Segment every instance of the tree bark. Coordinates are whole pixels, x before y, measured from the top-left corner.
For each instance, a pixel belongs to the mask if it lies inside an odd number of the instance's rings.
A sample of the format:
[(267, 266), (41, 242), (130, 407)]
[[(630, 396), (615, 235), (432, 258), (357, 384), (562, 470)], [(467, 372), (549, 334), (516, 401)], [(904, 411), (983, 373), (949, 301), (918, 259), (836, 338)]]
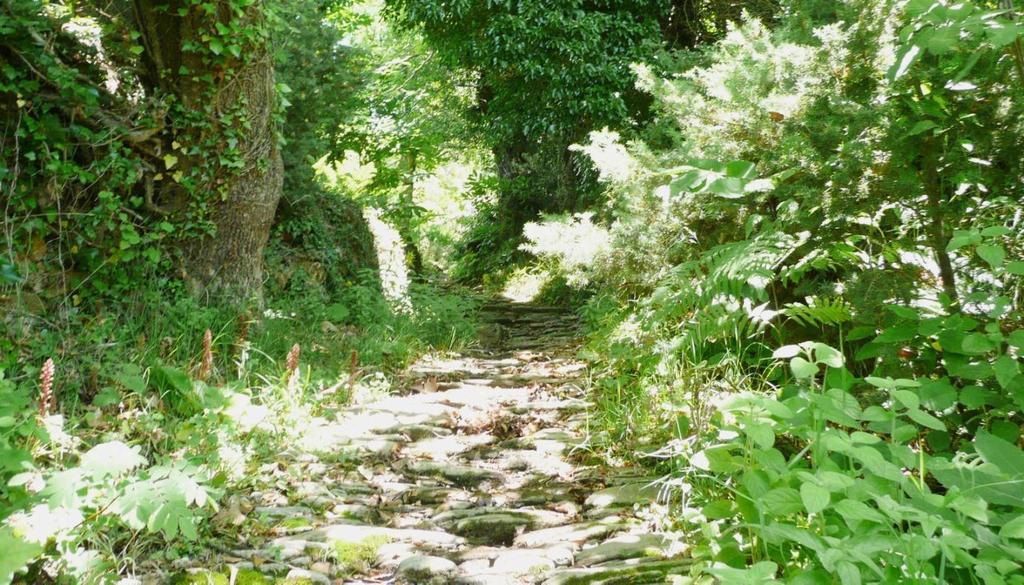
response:
[[(224, 1), (215, 1), (212, 15), (187, 0), (134, 0), (134, 13), (144, 49), (142, 81), (153, 95), (170, 96), (176, 103), (170, 112), (172, 132), (165, 133), (164, 148), (180, 160), (174, 168), (183, 173), (198, 169), (206, 180), (188, 189), (164, 179), (162, 196), (186, 200), (188, 209), (204, 209), (206, 218), (214, 226), (211, 234), (191, 239), (184, 244), (183, 275), (197, 296), (226, 296), (242, 300), (260, 295), (263, 279), (263, 254), (283, 185), (283, 168), (275, 123), (276, 96), (273, 61), (265, 35), (243, 46), (239, 57), (215, 58), (206, 50), (209, 32), (217, 25), (241, 24), (254, 30), (264, 26), (264, 1), (257, 1), (240, 16)], [(173, 143), (189, 141), (200, 148), (199, 154), (187, 154)], [(237, 164), (224, 165), (223, 158), (228, 152)]]
[[(406, 191), (406, 200), (408, 205), (415, 205), (415, 194), (417, 166), (417, 151), (412, 148), (406, 148), (403, 153), (404, 167), (404, 175), (403, 180)], [(422, 276), (424, 267), (422, 255), (418, 248), (415, 235), (404, 228), (402, 235), (404, 242), (404, 247), (413, 276)]]
[(938, 155), (933, 137), (928, 137), (922, 142), (923, 157), (922, 166), (923, 184), (926, 191), (929, 218), (928, 231), (930, 242), (935, 254), (940, 273), (943, 290), (953, 304), (958, 303), (955, 274), (947, 248), (948, 244), (948, 239), (945, 228), (945, 215), (943, 211), (943, 203), (949, 199), (943, 192), (942, 182), (939, 176), (938, 167)]

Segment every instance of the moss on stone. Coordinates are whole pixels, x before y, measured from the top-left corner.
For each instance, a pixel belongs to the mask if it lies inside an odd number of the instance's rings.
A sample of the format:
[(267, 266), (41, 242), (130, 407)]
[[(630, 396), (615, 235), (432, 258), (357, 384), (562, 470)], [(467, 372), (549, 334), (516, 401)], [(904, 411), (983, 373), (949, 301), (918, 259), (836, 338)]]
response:
[(173, 577), (170, 582), (170, 585), (229, 585), (230, 581), (228, 576), (224, 574), (207, 571), (202, 571), (191, 573), (181, 573)]
[[(181, 573), (171, 578), (170, 585), (231, 585), (229, 574), (222, 572), (202, 571), (193, 573)], [(255, 570), (249, 569), (240, 569), (236, 575), (234, 585), (273, 585), (278, 582)], [(305, 585), (305, 583), (295, 583), (289, 582), (288, 585)]]
[(391, 540), (384, 536), (372, 536), (358, 542), (337, 541), (333, 542), (334, 550), (334, 557), (338, 573), (342, 576), (348, 576), (369, 571), (376, 561), (379, 548)]
[(285, 519), (277, 525), (277, 527), (287, 529), (295, 529), (311, 527), (312, 525), (311, 521), (307, 518), (299, 517)]
[(259, 572), (251, 569), (240, 569), (236, 576), (235, 585), (272, 585), (272, 580), (271, 579)]

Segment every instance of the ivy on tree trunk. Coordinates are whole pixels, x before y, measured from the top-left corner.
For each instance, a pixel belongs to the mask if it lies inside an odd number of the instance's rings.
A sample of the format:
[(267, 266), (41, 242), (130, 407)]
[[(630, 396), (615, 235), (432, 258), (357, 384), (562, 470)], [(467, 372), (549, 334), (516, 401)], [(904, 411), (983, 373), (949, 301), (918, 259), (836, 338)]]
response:
[(183, 242), (183, 274), (197, 296), (258, 297), (263, 279), (263, 254), (284, 181), (276, 118), (277, 101), (273, 59), (270, 49), (265, 2), (244, 3), (228, 0), (197, 5), (186, 0), (166, 2), (134, 0), (134, 13), (144, 50), (144, 82), (151, 91), (169, 101), (169, 131), (164, 138), (164, 169), (157, 169), (160, 202), (190, 211), (184, 216), (203, 218), (206, 235)]

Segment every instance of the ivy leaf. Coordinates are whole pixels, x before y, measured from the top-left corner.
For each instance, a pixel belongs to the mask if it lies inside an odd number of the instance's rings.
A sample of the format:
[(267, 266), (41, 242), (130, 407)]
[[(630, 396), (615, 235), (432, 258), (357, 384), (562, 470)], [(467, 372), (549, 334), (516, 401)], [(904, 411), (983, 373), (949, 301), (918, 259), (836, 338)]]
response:
[(845, 391), (851, 390), (856, 380), (852, 373), (844, 367), (833, 367), (826, 372), (825, 379), (825, 387), (831, 389), (839, 389)]
[(976, 250), (978, 255), (990, 265), (991, 267), (996, 268), (1000, 267), (1004, 263), (1006, 256), (1005, 250), (1001, 246), (994, 244), (982, 244), (977, 246)]
[(917, 408), (911, 408), (905, 413), (910, 419), (919, 424), (928, 428), (939, 431), (946, 431), (946, 426), (942, 421), (932, 415), (925, 412)]
[(135, 468), (146, 464), (146, 459), (139, 453), (140, 447), (130, 447), (120, 441), (112, 441), (97, 445), (81, 456), (80, 468), (93, 477), (98, 478), (109, 476), (116, 476)]
[(745, 193), (743, 181), (739, 178), (726, 176), (715, 180), (707, 187), (708, 191), (720, 197), (727, 199), (738, 199), (743, 197)]
[(1012, 345), (1020, 349), (1024, 349), (1024, 330), (1019, 329), (1010, 333), (1007, 338), (1010, 345)]
[(1015, 477), (1024, 477), (1024, 451), (1012, 444), (986, 431), (982, 430), (977, 433), (974, 442), (975, 448), (984, 461), (993, 465), (1005, 474)]
[(717, 578), (724, 585), (758, 585), (777, 582), (774, 578), (778, 571), (778, 565), (769, 561), (761, 561), (748, 568), (736, 568), (720, 563), (706, 569), (706, 572)]
[(921, 51), (921, 47), (916, 44), (912, 44), (901, 49), (897, 58), (897, 63), (890, 69), (889, 76), (891, 80), (897, 80), (907, 73), (912, 65), (919, 59)]
[(775, 439), (775, 435), (773, 431), (768, 425), (756, 423), (749, 423), (744, 427), (744, 431), (759, 448), (764, 449), (769, 449), (774, 445)]
[(143, 378), (141, 369), (136, 364), (123, 364), (118, 373), (113, 376), (113, 380), (120, 384), (125, 388), (139, 394), (145, 393), (147, 386), (145, 379)]
[(917, 334), (918, 326), (916, 322), (901, 325), (887, 329), (875, 339), (877, 341), (887, 343), (906, 341), (914, 338)]
[(340, 303), (335, 303), (325, 308), (325, 317), (333, 323), (338, 324), (345, 323), (350, 315), (350, 311), (347, 305)]
[(959, 35), (960, 31), (959, 27), (945, 27), (934, 29), (927, 37), (926, 42), (926, 46), (929, 52), (935, 55), (941, 55), (947, 53), (953, 49), (959, 40)]
[(961, 344), (961, 349), (964, 354), (969, 355), (983, 355), (995, 348), (995, 344), (984, 335), (980, 333), (973, 333), (964, 337)]
[(1003, 19), (993, 19), (989, 21), (989, 26), (987, 30), (988, 41), (997, 49), (1014, 42), (1017, 38), (1021, 31), (1021, 27), (1014, 23)]
[(707, 448), (693, 455), (690, 460), (691, 464), (700, 469), (711, 471), (717, 473), (731, 473), (741, 468), (739, 459), (730, 454), (730, 445), (716, 445)]
[(756, 168), (754, 163), (742, 160), (737, 160), (726, 164), (726, 175), (730, 177), (735, 177), (741, 179), (752, 179), (756, 174)]
[(980, 234), (971, 231), (957, 230), (947, 245), (946, 251), (951, 252), (976, 242), (976, 237), (980, 238)]
[(787, 345), (777, 348), (773, 353), (773, 358), (780, 359), (786, 359), (794, 357), (800, 354), (802, 350), (799, 345)]
[(936, 411), (942, 411), (954, 405), (957, 399), (957, 390), (949, 381), (949, 379), (944, 377), (938, 380), (928, 380), (923, 383), (920, 390), (919, 395), (923, 403), (926, 407)]
[(172, 154), (169, 153), (164, 155), (163, 160), (164, 160), (166, 169), (170, 170), (176, 165), (179, 159)]
[(825, 344), (819, 343), (814, 343), (814, 355), (816, 363), (823, 364), (831, 368), (839, 368), (844, 366), (844, 357), (839, 351)]
[(669, 194), (674, 197), (683, 192), (694, 192), (699, 191), (704, 184), (705, 180), (701, 172), (697, 170), (691, 170), (672, 180), (669, 184)]
[(916, 123), (907, 134), (906, 137), (914, 136), (922, 133), (928, 130), (938, 127), (938, 125), (934, 121), (928, 120), (921, 120)]
[(844, 560), (838, 562), (836, 565), (836, 571), (840, 578), (841, 585), (861, 585), (861, 573), (859, 568), (854, 563)]
[(27, 542), (16, 536), (9, 527), (0, 527), (0, 567), (0, 583), (10, 583), (16, 574), (30, 562), (43, 552), (43, 547), (39, 544)]
[(1000, 225), (996, 225), (994, 226), (990, 226), (984, 229), (980, 232), (982, 236), (990, 238), (1002, 236), (1012, 233), (1010, 229)]
[(801, 495), (796, 489), (785, 487), (787, 488), (778, 488), (770, 490), (759, 499), (759, 503), (767, 513), (776, 516), (783, 516), (800, 512), (804, 507)]
[(834, 509), (847, 521), (865, 521), (879, 523), (885, 523), (885, 517), (875, 509), (859, 501), (850, 499), (845, 499), (834, 505)]
[(818, 366), (808, 361), (801, 357), (795, 357), (790, 360), (790, 367), (795, 377), (799, 379), (806, 379), (813, 378), (818, 372)]
[(918, 408), (920, 403), (918, 395), (910, 391), (904, 390), (896, 390), (891, 393), (895, 399), (909, 409), (914, 409)]
[(803, 483), (800, 488), (800, 494), (804, 507), (809, 514), (814, 514), (823, 510), (829, 505), (831, 496), (830, 492), (826, 489), (812, 483)]
[(209, 43), (209, 47), (211, 52), (218, 56), (222, 54), (224, 50), (224, 46), (222, 42), (219, 38), (214, 37), (210, 39)]
[(1005, 524), (999, 531), (999, 535), (1004, 538), (1009, 538), (1024, 539), (1024, 514), (1022, 514)]
[(1002, 388), (1009, 389), (1013, 379), (1020, 373), (1019, 365), (1017, 360), (1007, 355), (1002, 355), (993, 363), (992, 367), (998, 382)]

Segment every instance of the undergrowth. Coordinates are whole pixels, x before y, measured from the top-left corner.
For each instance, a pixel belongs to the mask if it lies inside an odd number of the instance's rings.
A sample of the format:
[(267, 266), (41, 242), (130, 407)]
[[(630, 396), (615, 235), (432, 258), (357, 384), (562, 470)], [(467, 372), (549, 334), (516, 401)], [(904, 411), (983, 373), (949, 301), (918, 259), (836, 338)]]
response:
[[(110, 306), (101, 319), (72, 313), (57, 328), (23, 313), (10, 313), (3, 325), (6, 361), (0, 369), (0, 454), (0, 517), (6, 518), (0, 537), (5, 550), (0, 582), (27, 564), (20, 579), (29, 583), (63, 574), (83, 582), (106, 575), (135, 573), (143, 563), (166, 562), (200, 551), (213, 532), (209, 522), (223, 496), (258, 479), (249, 475), (255, 462), (294, 443), (296, 432), (308, 425), (299, 421), (348, 404), (355, 397), (371, 398), (388, 389), (388, 376), (425, 352), (458, 350), (474, 337), (473, 303), (423, 284), (411, 288), (412, 315), (393, 311), (381, 294), (372, 272), (363, 272), (334, 296), (313, 285), (268, 298), (263, 309), (203, 306), (185, 295), (169, 301), (152, 292), (141, 292), (122, 307)], [(28, 327), (37, 334), (21, 336)]]
[[(1020, 149), (1022, 60), (1008, 45), (1020, 30), (984, 3), (862, 1), (817, 13), (811, 0), (788, 3), (787, 16), (770, 25), (747, 18), (707, 50), (680, 55), (667, 76), (637, 65), (639, 86), (652, 94), (658, 115), (641, 140), (598, 131), (580, 149), (594, 160), (611, 197), (600, 213), (548, 217), (525, 232), (538, 269), (592, 293), (580, 310), (590, 332), (584, 355), (594, 363), (593, 448), (614, 459), (661, 471), (668, 499), (657, 503), (656, 525), (682, 533), (696, 563), (681, 583), (1024, 583), (1024, 451), (1021, 447), (1024, 400), (1020, 184), (1005, 179), (1020, 174), (1020, 161), (1005, 148)], [(582, 237), (601, 245), (584, 248), (577, 243)]]

